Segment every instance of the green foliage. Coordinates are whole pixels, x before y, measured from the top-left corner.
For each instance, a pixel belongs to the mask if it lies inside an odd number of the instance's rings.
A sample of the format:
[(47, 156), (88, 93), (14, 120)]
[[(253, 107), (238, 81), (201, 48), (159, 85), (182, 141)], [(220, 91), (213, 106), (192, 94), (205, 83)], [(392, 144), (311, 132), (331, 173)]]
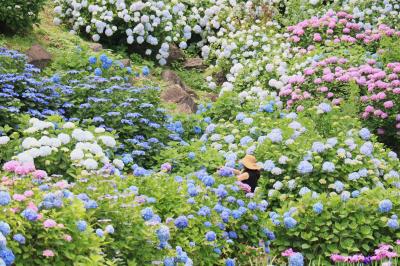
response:
[[(287, 229), (283, 226), (277, 226), (275, 231), (277, 238), (272, 245), (276, 253), (283, 251), (288, 248), (299, 250), (310, 260), (315, 259), (315, 254), (320, 254), (324, 256), (322, 259), (323, 265), (331, 265), (327, 259), (331, 254), (338, 253), (345, 255), (351, 255), (357, 253), (368, 254), (381, 243), (391, 243), (400, 237), (400, 233), (388, 227), (387, 224), (388, 219), (394, 214), (398, 214), (400, 206), (397, 189), (387, 190), (381, 188), (377, 188), (360, 193), (359, 197), (351, 199), (347, 201), (343, 201), (340, 196), (334, 193), (329, 195), (323, 194), (317, 199), (313, 199), (310, 195), (306, 195), (296, 203), (289, 204), (281, 212), (287, 211), (289, 207), (296, 207), (297, 211), (293, 217), (299, 222), (294, 229)], [(392, 210), (388, 213), (382, 213), (378, 211), (379, 202), (385, 199), (389, 199), (393, 204)], [(323, 209), (322, 213), (318, 214), (313, 211), (313, 205), (318, 202), (323, 204)]]
[[(37, 187), (32, 187), (32, 183), (31, 176), (12, 181), (13, 177), (8, 174), (3, 172), (3, 185), (11, 182), (13, 186), (7, 186), (11, 195), (16, 194), (23, 195), (28, 191), (32, 193), (32, 196), (26, 196), (24, 200), (20, 201), (14, 200), (6, 207), (2, 206), (3, 210), (0, 214), (0, 221), (6, 221), (9, 225), (12, 231), (9, 236), (8, 246), (14, 253), (16, 257), (16, 265), (97, 265), (101, 264), (104, 265), (105, 261), (103, 257), (99, 255), (104, 241), (95, 235), (91, 226), (89, 224), (85, 232), (79, 232), (76, 226), (76, 222), (80, 220), (87, 220), (89, 216), (80, 200), (76, 199), (67, 199), (60, 196), (62, 207), (49, 209), (41, 209), (42, 220), (30, 221), (23, 217), (21, 212), (27, 208), (35, 208), (39, 206), (44, 196), (53, 193), (61, 192), (57, 186), (51, 187), (49, 191), (42, 191)], [(14, 234), (22, 234), (26, 241), (23, 245), (11, 240)], [(50, 228), (44, 228), (43, 222), (48, 219), (56, 220), (57, 226)], [(43, 257), (43, 251), (48, 249), (52, 250), (56, 256), (47, 258)], [(60, 180), (42, 180), (43, 184), (53, 184)], [(72, 240), (71, 242), (67, 240), (66, 236), (70, 236)]]
[(0, 2), (0, 28), (4, 28), (13, 32), (17, 32), (24, 33), (24, 31), (31, 29), (33, 25), (39, 23), (39, 13), (42, 9), (46, 1), (47, 0), (24, 1), (26, 0), (8, 0)]

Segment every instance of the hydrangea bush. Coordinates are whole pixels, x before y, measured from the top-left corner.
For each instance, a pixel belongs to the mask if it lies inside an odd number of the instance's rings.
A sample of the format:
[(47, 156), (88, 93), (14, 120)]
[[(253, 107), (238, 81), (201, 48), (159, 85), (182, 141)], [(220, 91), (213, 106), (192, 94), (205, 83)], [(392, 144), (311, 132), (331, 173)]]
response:
[(39, 22), (39, 13), (42, 9), (45, 3), (45, 0), (31, 1), (24, 1), (12, 0), (2, 4), (0, 8), (0, 27), (4, 30), (11, 30), (12, 32), (16, 32), (28, 29), (28, 30), (35, 24)]

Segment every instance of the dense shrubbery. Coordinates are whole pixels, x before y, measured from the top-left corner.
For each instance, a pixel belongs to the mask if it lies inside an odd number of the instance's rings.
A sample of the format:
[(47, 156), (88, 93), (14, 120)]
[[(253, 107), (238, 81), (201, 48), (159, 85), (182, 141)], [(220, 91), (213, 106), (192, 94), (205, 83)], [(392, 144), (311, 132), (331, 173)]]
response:
[[(197, 114), (169, 116), (160, 106), (158, 90), (147, 77), (150, 69), (144, 68), (137, 74), (105, 55), (97, 56), (83, 55), (77, 70), (62, 71), (51, 77), (39, 77), (20, 54), (3, 49), (0, 54), (0, 127), (0, 157), (8, 162), (3, 166), (4, 176), (0, 188), (0, 205), (4, 206), (5, 223), (0, 223), (0, 257), (10, 266), (15, 253), (17, 265), (34, 256), (36, 264), (59, 263), (137, 265), (159, 264), (170, 265), (246, 265), (258, 260), (276, 258), (273, 264), (282, 265), (288, 256), (290, 266), (302, 266), (317, 260), (325, 266), (332, 262), (369, 263), (373, 261), (385, 262), (398, 255), (396, 249), (382, 243), (392, 244), (400, 237), (398, 220), (400, 176), (399, 157), (378, 140), (397, 146), (399, 69), (398, 1), (304, 1), (196, 1), (174, 2), (136, 1), (82, 2), (57, 0), (55, 23), (70, 24), (72, 32), (87, 34), (96, 41), (127, 44), (153, 53), (161, 64), (166, 63), (172, 42), (201, 55), (210, 65), (207, 80), (210, 89), (221, 92), (217, 102), (200, 104)], [(231, 168), (241, 168), (239, 161), (246, 154), (254, 154), (263, 170), (255, 193), (244, 193), (248, 187), (237, 181)], [(12, 233), (21, 231), (28, 243), (35, 237), (45, 240), (21, 249), (22, 238), (9, 233), (8, 225)]]
[(271, 218), (272, 223), (279, 221), (281, 226), (276, 227), (275, 233), (277, 238), (273, 243), (271, 247), (283, 251), (289, 248), (300, 251), (310, 260), (315, 259), (315, 254), (325, 255), (324, 261), (328, 263), (330, 254), (353, 254), (358, 253), (371, 255), (371, 251), (376, 247), (382, 243), (393, 243), (400, 237), (398, 221), (399, 205), (397, 189), (393, 190), (386, 190), (382, 188), (376, 188), (371, 190), (365, 190), (350, 198), (338, 195), (329, 195), (323, 194), (316, 198), (309, 194), (304, 196), (298, 203), (290, 204), (290, 208), (296, 208), (289, 210), (289, 205), (284, 211), (288, 211), (292, 210), (292, 215), (297, 223), (295, 227), (287, 230), (287, 222), (284, 217)]
[(28, 30), (35, 24), (39, 22), (39, 13), (42, 9), (46, 0), (25, 1), (17, 0), (8, 0), (1, 3), (0, 8), (0, 27), (4, 30), (10, 30), (14, 32), (23, 32), (24, 30)]
[[(0, 77), (1, 90), (2, 94), (0, 109), (1, 116), (0, 121), (0, 126), (9, 125), (13, 127), (24, 122), (20, 115), (25, 114), (39, 118), (43, 118), (53, 115), (61, 116), (65, 120), (74, 122), (79, 121), (87, 127), (92, 126), (101, 127), (110, 132), (118, 128), (118, 136), (121, 140), (121, 145), (116, 148), (116, 152), (122, 155), (129, 151), (128, 156), (135, 158), (136, 163), (150, 165), (149, 158), (154, 155), (157, 149), (163, 147), (163, 142), (168, 138), (168, 130), (164, 128), (163, 123), (166, 116), (164, 111), (159, 104), (159, 88), (141, 84), (139, 76), (146, 76), (150, 73), (147, 67), (143, 68), (142, 73), (135, 73), (130, 67), (124, 68), (122, 64), (109, 58), (105, 54), (98, 57), (92, 56), (88, 60), (86, 69), (79, 70), (70, 70), (64, 73), (55, 74), (52, 78), (42, 78), (34, 74), (39, 70), (27, 64), (23, 55), (15, 52), (3, 49), (0, 57), (2, 70)], [(140, 87), (134, 87), (130, 82), (137, 83)]]

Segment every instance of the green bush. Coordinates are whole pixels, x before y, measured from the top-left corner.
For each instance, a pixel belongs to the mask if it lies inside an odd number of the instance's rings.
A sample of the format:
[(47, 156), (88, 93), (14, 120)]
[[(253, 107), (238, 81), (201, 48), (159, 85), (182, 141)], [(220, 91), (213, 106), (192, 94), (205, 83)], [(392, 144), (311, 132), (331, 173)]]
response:
[[(351, 255), (357, 253), (368, 254), (381, 243), (392, 243), (400, 237), (398, 230), (392, 229), (387, 225), (388, 220), (394, 215), (399, 213), (400, 207), (400, 203), (397, 189), (386, 190), (383, 188), (376, 188), (361, 193), (358, 197), (352, 198), (347, 201), (342, 200), (339, 195), (331, 194), (332, 195), (322, 194), (316, 200), (309, 194), (305, 196), (298, 202), (284, 208), (281, 212), (288, 211), (289, 207), (294, 207), (298, 210), (292, 216), (298, 223), (294, 228), (288, 229), (283, 226), (276, 226), (274, 230), (277, 238), (272, 245), (272, 250), (277, 253), (290, 248), (301, 251), (309, 260), (316, 260), (318, 253), (322, 256), (323, 265), (331, 265), (327, 258), (332, 254)], [(393, 206), (389, 212), (383, 212), (379, 211), (379, 203), (384, 200), (390, 200)], [(312, 209), (316, 203), (320, 203), (324, 206), (322, 212), (319, 214)]]
[(23, 32), (21, 31), (31, 28), (35, 24), (39, 23), (39, 13), (43, 7), (46, 0), (9, 0), (2, 0), (0, 3), (0, 28), (4, 27), (7, 30), (14, 32)]

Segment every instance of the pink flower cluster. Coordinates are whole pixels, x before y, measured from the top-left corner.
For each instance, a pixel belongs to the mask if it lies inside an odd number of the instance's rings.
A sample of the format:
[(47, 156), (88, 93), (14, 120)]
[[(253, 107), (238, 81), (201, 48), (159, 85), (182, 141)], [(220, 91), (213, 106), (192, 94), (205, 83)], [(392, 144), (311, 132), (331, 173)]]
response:
[(397, 257), (398, 255), (397, 253), (393, 251), (393, 247), (391, 245), (385, 244), (381, 244), (378, 249), (374, 250), (374, 255), (370, 256), (365, 256), (361, 254), (357, 254), (350, 256), (345, 256), (337, 254), (332, 254), (330, 257), (332, 261), (336, 263), (341, 262), (358, 263), (362, 262), (360, 263), (375, 261), (380, 261), (385, 259), (389, 259)]
[(3, 166), (3, 170), (12, 173), (23, 176), (25, 175), (32, 174), (33, 177), (37, 179), (42, 179), (47, 177), (47, 173), (45, 171), (41, 170), (36, 170), (35, 165), (32, 163), (21, 163), (17, 161), (13, 160), (12, 161), (6, 162)]
[(239, 181), (236, 182), (236, 183), (239, 187), (239, 188), (243, 190), (244, 192), (249, 193), (251, 192), (251, 187), (249, 185)]
[[(400, 62), (389, 63), (385, 70), (375, 67), (376, 63), (374, 59), (369, 59), (366, 64), (354, 67), (347, 67), (348, 60), (344, 58), (330, 57), (317, 62), (313, 62), (311, 67), (305, 69), (301, 75), (295, 75), (290, 77), (287, 85), (281, 88), (279, 92), (279, 96), (286, 100), (287, 108), (293, 107), (297, 101), (298, 102), (316, 97), (322, 97), (328, 99), (335, 105), (339, 105), (343, 100), (341, 96), (349, 93), (344, 91), (342, 85), (348, 85), (351, 81), (360, 86), (362, 95), (360, 99), (361, 103), (364, 109), (360, 116), (364, 119), (391, 119), (394, 130), (400, 130), (400, 111), (398, 106), (395, 101), (400, 93)], [(297, 106), (298, 111), (304, 110), (302, 106)]]
[(321, 17), (313, 17), (298, 23), (298, 24), (287, 27), (290, 34), (289, 41), (296, 43), (298, 43), (305, 39), (305, 44), (311, 40), (317, 43), (327, 40), (333, 40), (334, 43), (341, 43), (339, 42), (352, 43), (360, 42), (367, 45), (381, 39), (384, 36), (393, 36), (395, 35), (400, 36), (400, 31), (397, 31), (383, 24), (379, 25), (378, 29), (369, 30), (364, 30), (356, 21), (352, 15), (342, 11), (339, 12), (329, 11)]
[(290, 249), (288, 249), (281, 253), (282, 256), (285, 257), (289, 257), (296, 253), (296, 251), (295, 253), (291, 247)]

